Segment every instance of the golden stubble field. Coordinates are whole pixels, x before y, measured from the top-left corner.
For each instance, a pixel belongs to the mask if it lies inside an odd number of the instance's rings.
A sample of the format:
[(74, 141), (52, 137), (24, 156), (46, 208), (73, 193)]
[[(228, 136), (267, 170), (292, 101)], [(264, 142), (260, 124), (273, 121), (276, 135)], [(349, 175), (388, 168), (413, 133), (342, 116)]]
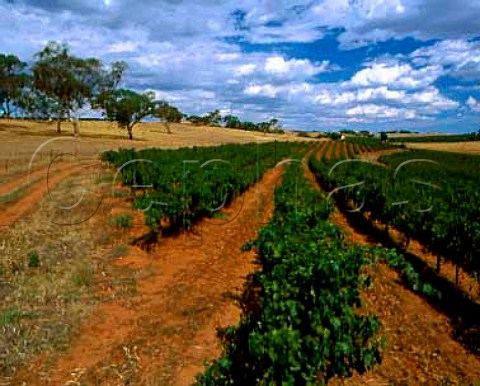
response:
[[(126, 130), (119, 129), (115, 123), (102, 121), (83, 121), (79, 122), (80, 130), (80, 141), (95, 147), (99, 151), (121, 147), (152, 147), (173, 148), (189, 146), (208, 146), (231, 143), (237, 143), (260, 142), (277, 140), (281, 141), (296, 140), (309, 140), (309, 138), (299, 138), (291, 134), (280, 135), (274, 134), (268, 134), (216, 127), (196, 126), (187, 123), (175, 124), (170, 124), (171, 134), (167, 133), (165, 124), (159, 122), (141, 123), (134, 127), (134, 139), (129, 141)], [(56, 134), (56, 122), (42, 122), (18, 120), (11, 120), (1, 119), (0, 124), (0, 147), (2, 159), (12, 155), (29, 154), (41, 144), (53, 138), (63, 138), (67, 141), (73, 141), (73, 125), (69, 122), (62, 123), (62, 134)]]
[(56, 122), (42, 122), (18, 120), (8, 120), (2, 119), (0, 123), (0, 182), (4, 176), (27, 171), (31, 160), (33, 169), (46, 166), (53, 160), (58, 161), (76, 162), (83, 160), (97, 160), (99, 155), (105, 150), (123, 148), (145, 148), (149, 147), (172, 148), (199, 146), (209, 146), (232, 143), (244, 143), (272, 141), (288, 141), (293, 140), (308, 141), (313, 139), (307, 138), (300, 138), (290, 134), (281, 135), (267, 134), (215, 127), (195, 126), (188, 124), (170, 124), (171, 134), (167, 133), (165, 124), (157, 122), (149, 123), (141, 123), (134, 127), (134, 140), (128, 140), (127, 131), (117, 127), (116, 123), (100, 121), (83, 121), (79, 122), (80, 136), (76, 139), (73, 135), (73, 124), (69, 122), (62, 123), (62, 134), (56, 134)]
[(480, 154), (480, 141), (475, 141), (473, 142), (463, 142), (439, 143), (406, 143), (406, 146), (411, 149), (424, 149), (429, 150), (444, 151), (460, 153), (473, 154)]

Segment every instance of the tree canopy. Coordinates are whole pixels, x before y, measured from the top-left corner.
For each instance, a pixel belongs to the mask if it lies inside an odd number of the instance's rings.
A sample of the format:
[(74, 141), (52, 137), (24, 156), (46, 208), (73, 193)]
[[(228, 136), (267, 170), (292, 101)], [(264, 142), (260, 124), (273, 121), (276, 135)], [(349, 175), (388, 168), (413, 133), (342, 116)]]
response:
[(50, 102), (47, 114), (56, 115), (58, 122), (57, 129), (59, 133), (61, 119), (70, 118), (75, 111), (81, 108), (88, 102), (93, 106), (98, 105), (100, 96), (110, 93), (118, 84), (125, 69), (123, 62), (117, 62), (111, 65), (111, 70), (107, 70), (99, 59), (91, 58), (82, 59), (72, 55), (66, 45), (50, 41), (43, 50), (36, 54), (37, 60), (32, 68), (33, 78), (33, 88), (34, 92), (41, 95)]
[(152, 115), (157, 118), (164, 122), (168, 133), (171, 133), (170, 123), (177, 123), (182, 121), (184, 114), (176, 107), (171, 105), (165, 101), (159, 101), (154, 103), (154, 106), (152, 111)]
[(22, 94), (29, 81), (29, 76), (24, 72), (27, 66), (27, 64), (23, 62), (15, 55), (10, 55), (0, 54), (0, 106), (3, 117), (9, 118), (11, 115), (12, 109), (14, 105), (19, 105), (22, 97)]
[(194, 124), (200, 125), (215, 126), (219, 126), (222, 121), (220, 110), (216, 109), (215, 111), (209, 112), (202, 116), (193, 115), (186, 117), (188, 118), (186, 119)]
[(154, 107), (154, 100), (155, 96), (153, 92), (148, 92), (141, 94), (135, 92), (131, 90), (123, 89), (118, 89), (104, 98), (102, 102), (103, 104), (104, 114), (108, 120), (116, 121), (120, 127), (127, 129), (130, 140), (133, 139), (133, 127), (143, 119), (152, 114)]

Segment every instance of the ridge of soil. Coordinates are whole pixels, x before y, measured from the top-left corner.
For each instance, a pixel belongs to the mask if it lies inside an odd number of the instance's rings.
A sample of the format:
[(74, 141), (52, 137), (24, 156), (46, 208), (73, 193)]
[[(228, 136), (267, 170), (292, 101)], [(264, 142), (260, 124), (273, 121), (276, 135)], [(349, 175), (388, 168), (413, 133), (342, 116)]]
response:
[(324, 151), (327, 146), (329, 146), (329, 142), (326, 141), (322, 143), (318, 148), (315, 156), (317, 161), (318, 160), (319, 160)]
[(335, 143), (334, 141), (334, 146), (333, 157), (336, 159), (341, 159), (342, 153), (343, 142), (336, 141)]
[(49, 172), (53, 172), (62, 168), (65, 168), (65, 164), (56, 164), (55, 167), (41, 167), (43, 168), (30, 172), (22, 173), (19, 175), (14, 177), (10, 180), (1, 184), (0, 187), (0, 196), (7, 194), (22, 186), (38, 179), (39, 178), (45, 178)]
[(329, 142), (328, 145), (328, 147), (325, 154), (325, 159), (327, 160), (331, 160), (333, 156), (334, 153), (333, 152), (335, 143), (333, 142)]
[[(0, 228), (6, 226), (10, 226), (21, 218), (28, 215), (38, 204), (54, 187), (62, 182), (68, 177), (81, 172), (87, 166), (83, 165), (77, 165), (73, 166), (67, 165), (63, 165), (50, 169), (53, 173), (47, 177), (47, 170), (43, 169), (38, 172), (35, 172), (25, 177), (27, 182), (32, 181), (30, 185), (26, 187), (26, 194), (22, 195), (18, 200), (12, 203), (4, 204), (5, 207), (2, 211), (2, 216), (0, 220)], [(22, 182), (18, 186), (18, 181), (16, 187), (22, 187)], [(33, 180), (34, 176), (37, 176), (38, 180)], [(11, 186), (9, 188), (11, 192)]]

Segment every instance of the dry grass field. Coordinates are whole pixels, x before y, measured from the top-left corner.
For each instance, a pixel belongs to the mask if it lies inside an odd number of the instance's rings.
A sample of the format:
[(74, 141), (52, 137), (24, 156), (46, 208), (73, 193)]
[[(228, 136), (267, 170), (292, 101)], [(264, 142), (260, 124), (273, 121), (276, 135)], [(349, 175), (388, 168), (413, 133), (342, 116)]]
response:
[(31, 160), (34, 167), (45, 166), (55, 157), (60, 157), (63, 161), (70, 160), (74, 156), (81, 160), (88, 160), (97, 159), (100, 152), (111, 149), (136, 147), (135, 148), (155, 147), (164, 148), (174, 148), (196, 146), (208, 146), (232, 143), (246, 143), (255, 142), (300, 140), (307, 141), (312, 139), (295, 137), (291, 134), (280, 135), (274, 134), (266, 134), (214, 127), (194, 126), (190, 124), (170, 124), (171, 134), (167, 133), (165, 125), (161, 123), (140, 123), (134, 129), (134, 140), (128, 140), (127, 131), (119, 128), (115, 123), (99, 121), (81, 121), (79, 125), (80, 129), (80, 136), (77, 140), (73, 136), (73, 125), (69, 122), (63, 123), (61, 135), (56, 134), (56, 123), (15, 120), (0, 120), (0, 182), (3, 176), (26, 171)]
[[(115, 123), (100, 121), (82, 121), (79, 123), (80, 129), (80, 138), (101, 150), (120, 147), (151, 147), (174, 148), (186, 146), (207, 146), (230, 143), (243, 143), (259, 141), (286, 140), (299, 139), (290, 134), (281, 135), (277, 134), (266, 134), (233, 129), (226, 129), (215, 127), (195, 126), (187, 123), (175, 124), (170, 124), (171, 134), (167, 133), (165, 124), (157, 122), (141, 123), (134, 127), (134, 139), (129, 141), (126, 130), (118, 128)], [(41, 122), (17, 120), (8, 120), (2, 119), (0, 123), (0, 135), (2, 147), (2, 157), (10, 144), (10, 151), (14, 153), (23, 152), (28, 153), (34, 144), (39, 144), (53, 137), (58, 138), (59, 136), (56, 132), (56, 124), (52, 122)], [(61, 137), (73, 138), (73, 125), (69, 122), (63, 122)], [(16, 142), (22, 142), (21, 146)]]
[(478, 140), (473, 142), (466, 142), (432, 143), (406, 143), (406, 147), (413, 149), (419, 149), (432, 150), (454, 152), (458, 153), (475, 154), (480, 154), (480, 143)]

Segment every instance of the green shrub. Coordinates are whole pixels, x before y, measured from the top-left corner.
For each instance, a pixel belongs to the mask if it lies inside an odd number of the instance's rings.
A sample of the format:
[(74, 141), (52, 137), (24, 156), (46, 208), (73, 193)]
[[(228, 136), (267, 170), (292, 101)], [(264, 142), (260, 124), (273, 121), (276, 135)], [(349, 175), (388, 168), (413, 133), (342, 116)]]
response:
[(111, 219), (111, 225), (112, 225), (118, 228), (129, 228), (132, 226), (133, 218), (130, 214), (123, 213)]
[(40, 266), (40, 258), (38, 252), (34, 250), (33, 250), (28, 253), (28, 266), (31, 268), (36, 268)]
[(7, 308), (0, 312), (0, 325), (4, 326), (7, 325), (12, 324), (16, 322), (20, 319), (21, 315), (21, 313), (17, 306), (12, 306)]

